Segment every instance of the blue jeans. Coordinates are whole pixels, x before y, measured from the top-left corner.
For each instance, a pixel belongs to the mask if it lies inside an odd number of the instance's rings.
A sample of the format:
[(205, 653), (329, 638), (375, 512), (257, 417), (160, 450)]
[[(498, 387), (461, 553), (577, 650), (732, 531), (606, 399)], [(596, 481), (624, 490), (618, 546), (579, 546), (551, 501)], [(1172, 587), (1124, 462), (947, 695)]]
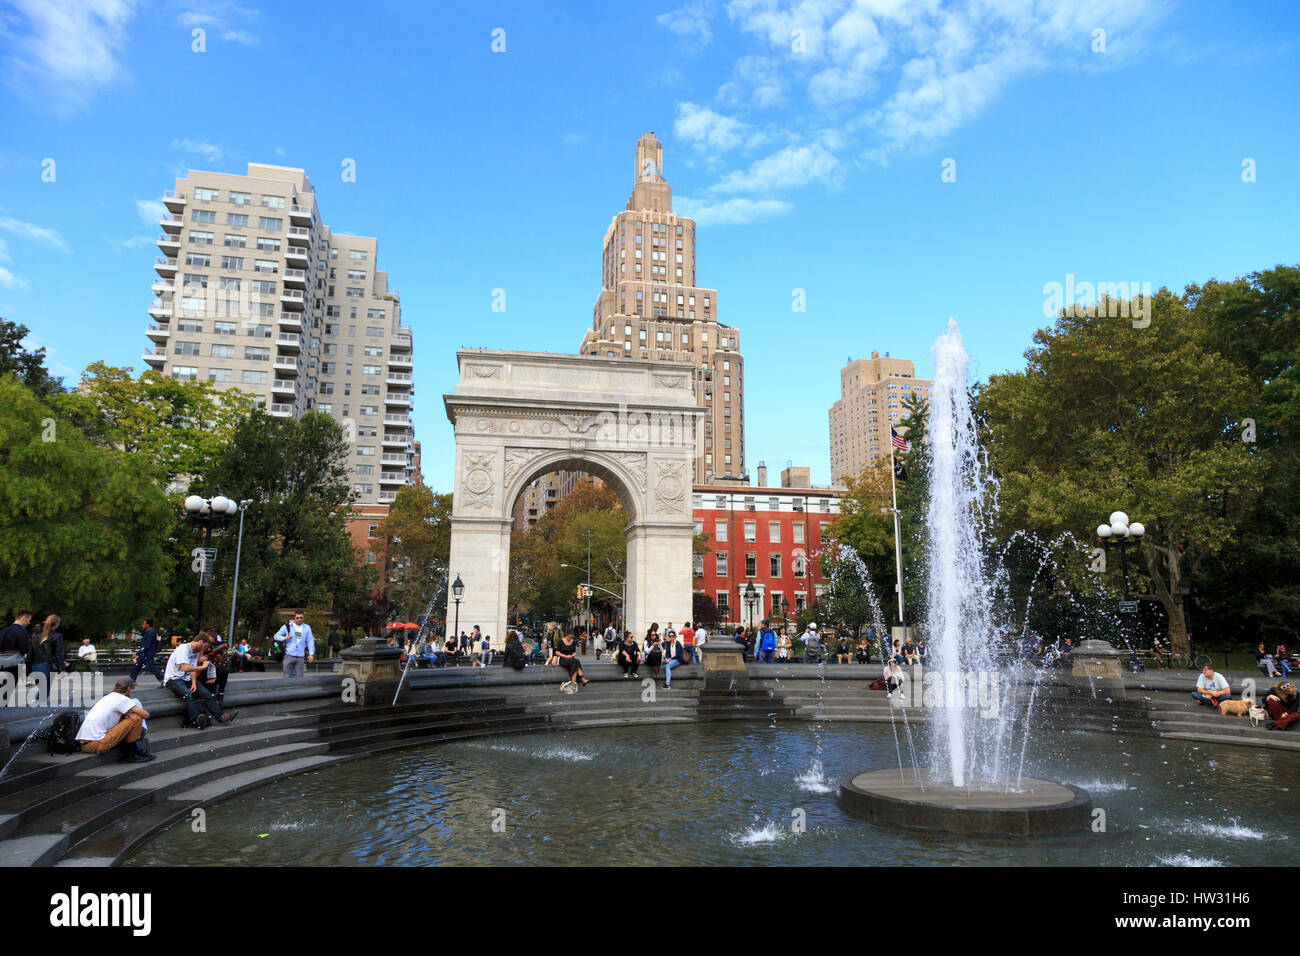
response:
[(151, 651), (146, 654), (143, 650), (137, 656), (135, 665), (130, 674), (130, 679), (134, 682), (138, 677), (142, 669), (146, 669), (156, 677), (160, 684), (164, 682), (164, 677), (163, 673), (159, 668), (154, 658), (154, 652)]
[(773, 663), (774, 651), (765, 649), (759, 652), (759, 662), (764, 663)]
[[(1192, 697), (1198, 702), (1211, 707), (1217, 707), (1215, 699), (1204, 694), (1198, 690), (1192, 693)], [(1219, 702), (1231, 699), (1231, 694), (1221, 696), (1217, 699)]]
[(680, 666), (682, 662), (675, 659), (670, 659), (665, 662), (665, 684), (670, 686), (672, 670), (678, 666)]
[(1289, 662), (1282, 660), (1276, 660), (1275, 663), (1281, 670), (1283, 677), (1290, 677), (1291, 668)]

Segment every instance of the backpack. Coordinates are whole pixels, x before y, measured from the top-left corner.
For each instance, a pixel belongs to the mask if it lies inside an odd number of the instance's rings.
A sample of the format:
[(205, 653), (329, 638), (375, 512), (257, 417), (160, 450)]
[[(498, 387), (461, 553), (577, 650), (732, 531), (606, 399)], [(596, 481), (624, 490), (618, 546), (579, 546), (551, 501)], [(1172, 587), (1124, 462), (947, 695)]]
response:
[(50, 755), (66, 755), (80, 752), (80, 745), (76, 738), (82, 723), (82, 714), (77, 711), (64, 711), (56, 715), (46, 735)]

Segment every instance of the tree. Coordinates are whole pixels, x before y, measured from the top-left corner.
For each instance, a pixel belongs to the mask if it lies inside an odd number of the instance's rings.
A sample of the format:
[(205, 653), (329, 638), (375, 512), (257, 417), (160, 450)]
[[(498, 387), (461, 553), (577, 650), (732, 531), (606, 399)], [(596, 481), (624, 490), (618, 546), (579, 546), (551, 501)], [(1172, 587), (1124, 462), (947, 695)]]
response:
[(719, 609), (714, 598), (704, 592), (694, 592), (692, 600), (692, 622), (697, 627), (703, 626), (710, 632), (715, 632), (721, 622)]
[(48, 400), (64, 391), (61, 378), (51, 377), (45, 366), (45, 349), (41, 347), (32, 352), (27, 351), (21, 344), (30, 331), (26, 326), (0, 318), (0, 376), (12, 375), (40, 400)]
[(435, 494), (430, 488), (406, 486), (400, 489), (379, 532), (387, 541), (388, 580), (385, 593), (391, 610), (403, 621), (413, 621), (426, 610), (430, 601), (446, 596), (451, 533), (452, 494)]
[(855, 641), (862, 636), (862, 628), (875, 623), (875, 613), (866, 584), (862, 581), (857, 568), (852, 562), (840, 559), (830, 561), (827, 586), (817, 601), (816, 610), (820, 626), (835, 628), (838, 634), (851, 634)]
[[(1052, 328), (1036, 332), (1025, 371), (992, 376), (978, 395), (979, 412), (990, 438), (987, 449), (994, 473), (1001, 483), (999, 538), (1006, 540), (1021, 527), (1049, 540), (1067, 531), (1084, 540), (1118, 507), (1149, 530), (1141, 545), (1140, 597), (1160, 603), (1168, 619), (1168, 634), (1176, 651), (1189, 650), (1179, 584), (1237, 533), (1237, 519), (1207, 505), (1207, 491), (1231, 486), (1250, 494), (1259, 486), (1260, 461), (1238, 438), (1244, 396), (1251, 393), (1249, 380), (1240, 367), (1217, 352), (1204, 324), (1190, 314), (1187, 303), (1163, 288), (1152, 300), (1149, 326), (1135, 329), (1129, 315), (1106, 300), (1090, 314), (1063, 313)], [(1067, 578), (1082, 573), (1078, 561), (1061, 569)]]
[[(576, 608), (585, 612), (586, 602), (578, 603), (576, 586), (587, 581), (586, 569), (590, 544), (591, 582), (617, 592), (626, 575), (626, 516), (617, 494), (606, 485), (584, 480), (552, 510), (543, 516), (530, 528), (512, 533), (510, 572), (510, 606), (520, 613), (546, 617), (563, 617)], [(591, 595), (591, 608), (612, 612), (619, 600), (599, 589)]]
[[(346, 529), (355, 497), (348, 482), (347, 445), (342, 428), (329, 415), (313, 410), (297, 420), (271, 418), (258, 409), (240, 421), (197, 492), (212, 493), (219, 487), (227, 496), (254, 501), (246, 511), (239, 600), (243, 620), (258, 640), (267, 634), (277, 608), (357, 601), (373, 583), (373, 570), (364, 564)], [(226, 581), (233, 575), (234, 547), (223, 547), (217, 567)]]
[(84, 371), (77, 391), (59, 397), (58, 404), (89, 437), (101, 443), (141, 457), (163, 483), (182, 477), (202, 478), (233, 434), (237, 423), (249, 414), (251, 397), (234, 389), (220, 390), (208, 382), (178, 380), (151, 370), (134, 379), (131, 369), (95, 362)]
[(0, 607), (58, 613), (64, 620), (88, 632), (104, 633), (136, 624), (142, 616), (155, 614), (163, 594), (166, 559), (161, 546), (162, 535), (179, 519), (141, 462), (134, 457), (92, 444), (74, 427), (41, 402), (32, 391), (9, 374), (0, 376)]

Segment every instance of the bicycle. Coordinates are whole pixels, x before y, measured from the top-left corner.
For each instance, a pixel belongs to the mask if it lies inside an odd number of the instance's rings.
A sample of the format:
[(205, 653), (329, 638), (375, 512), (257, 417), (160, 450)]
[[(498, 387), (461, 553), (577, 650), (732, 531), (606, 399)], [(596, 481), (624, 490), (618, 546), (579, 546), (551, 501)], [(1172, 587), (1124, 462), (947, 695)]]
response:
[(1171, 668), (1198, 671), (1211, 664), (1211, 659), (1208, 655), (1188, 653), (1186, 654), (1175, 654), (1171, 656)]

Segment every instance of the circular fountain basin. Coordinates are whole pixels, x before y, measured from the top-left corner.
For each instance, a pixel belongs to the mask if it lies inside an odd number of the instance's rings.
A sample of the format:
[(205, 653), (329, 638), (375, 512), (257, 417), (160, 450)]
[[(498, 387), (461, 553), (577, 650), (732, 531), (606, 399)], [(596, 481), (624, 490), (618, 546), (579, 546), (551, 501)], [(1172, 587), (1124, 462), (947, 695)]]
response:
[(1083, 833), (1091, 821), (1092, 802), (1088, 793), (1077, 787), (1036, 778), (1023, 777), (1017, 790), (1008, 793), (1000, 790), (975, 790), (902, 778), (897, 769), (856, 773), (840, 780), (838, 799), (841, 807), (878, 825), (953, 834), (1023, 836), (1032, 837), (1071, 832)]

